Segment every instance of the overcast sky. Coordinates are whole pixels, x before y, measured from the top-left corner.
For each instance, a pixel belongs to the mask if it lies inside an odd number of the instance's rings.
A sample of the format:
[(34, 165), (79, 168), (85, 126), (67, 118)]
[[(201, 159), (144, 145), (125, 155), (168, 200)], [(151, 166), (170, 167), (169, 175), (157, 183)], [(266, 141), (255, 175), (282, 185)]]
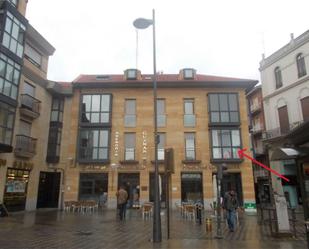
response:
[[(157, 70), (166, 73), (178, 73), (181, 68), (190, 67), (195, 68), (199, 74), (204, 74), (255, 79), (259, 79), (259, 64), (262, 52), (267, 56), (289, 42), (291, 32), (296, 37), (309, 29), (308, 20), (309, 0), (303, 0), (208, 0), (109, 0), (29, 0), (26, 16), (32, 25), (57, 49), (50, 59), (48, 76), (49, 80), (71, 81), (81, 74), (122, 74), (126, 68), (136, 68), (136, 31), (132, 24), (135, 19), (139, 17), (152, 18), (152, 8), (156, 9), (157, 65)], [(138, 68), (144, 73), (152, 73), (152, 29), (138, 30)]]

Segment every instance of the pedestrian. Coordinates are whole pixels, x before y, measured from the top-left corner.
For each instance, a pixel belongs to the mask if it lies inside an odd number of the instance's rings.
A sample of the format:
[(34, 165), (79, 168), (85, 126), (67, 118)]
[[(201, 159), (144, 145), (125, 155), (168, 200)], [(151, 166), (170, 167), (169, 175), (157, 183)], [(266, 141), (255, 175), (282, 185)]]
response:
[(230, 232), (234, 232), (236, 227), (236, 213), (239, 206), (239, 204), (237, 199), (236, 192), (233, 190), (229, 190), (231, 191), (226, 192), (224, 196), (223, 203), (223, 208), (224, 208), (226, 212), (226, 216), (228, 225)]
[(126, 191), (124, 186), (120, 186), (120, 187), (116, 194), (117, 198), (117, 207), (120, 220), (123, 220), (125, 217), (126, 207), (128, 196), (128, 195), (127, 191)]

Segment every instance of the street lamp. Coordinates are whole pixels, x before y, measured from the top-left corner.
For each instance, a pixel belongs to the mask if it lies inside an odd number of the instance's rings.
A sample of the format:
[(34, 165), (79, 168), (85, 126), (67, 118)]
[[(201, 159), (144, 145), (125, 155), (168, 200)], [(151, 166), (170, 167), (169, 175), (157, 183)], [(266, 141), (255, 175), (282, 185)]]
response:
[(152, 19), (139, 18), (134, 21), (133, 24), (137, 29), (145, 29), (152, 25), (153, 29), (153, 84), (154, 118), (154, 132), (155, 154), (155, 164), (154, 162), (155, 170), (155, 185), (154, 183), (155, 191), (154, 203), (153, 226), (153, 242), (162, 242), (161, 226), (160, 207), (159, 184), (158, 156), (158, 146), (159, 140), (157, 132), (157, 90), (156, 67), (156, 54), (155, 31), (155, 11), (153, 8), (152, 13)]

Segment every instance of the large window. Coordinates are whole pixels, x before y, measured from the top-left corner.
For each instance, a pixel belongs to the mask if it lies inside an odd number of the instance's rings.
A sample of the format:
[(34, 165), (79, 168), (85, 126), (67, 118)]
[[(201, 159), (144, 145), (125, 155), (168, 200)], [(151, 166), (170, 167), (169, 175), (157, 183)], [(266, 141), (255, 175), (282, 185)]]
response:
[(210, 122), (211, 123), (239, 123), (239, 116), (238, 99), (238, 95), (235, 93), (212, 93), (208, 95), (209, 100)]
[(49, 133), (48, 144), (47, 157), (47, 161), (51, 162), (54, 160), (59, 161), (60, 151), (61, 141), (61, 137), (62, 129), (59, 127), (50, 127)]
[(136, 100), (134, 99), (128, 99), (126, 100), (125, 101), (125, 127), (135, 127), (136, 125)]
[(13, 132), (13, 126), (15, 114), (15, 109), (6, 104), (2, 103), (0, 103), (0, 143), (11, 145)]
[(302, 55), (301, 53), (297, 55), (296, 59), (297, 63), (298, 77), (302, 77), (306, 75), (306, 67), (304, 58), (303, 53)]
[(166, 122), (165, 107), (165, 99), (157, 99), (157, 126), (160, 127), (164, 127), (166, 126)]
[(2, 44), (11, 51), (19, 57), (22, 58), (23, 54), (24, 46), (24, 38), (26, 27), (15, 17), (9, 12), (7, 12), (7, 14), (4, 31)]
[(53, 122), (62, 122), (63, 120), (63, 114), (64, 104), (64, 100), (59, 98), (53, 98), (52, 102), (51, 117), (50, 121)]
[(125, 160), (135, 160), (135, 150), (136, 138), (135, 133), (125, 133)]
[(109, 158), (109, 146), (110, 134), (109, 130), (105, 129), (81, 129), (80, 133), (79, 144), (79, 159), (82, 161), (101, 161), (108, 160)]
[(194, 99), (184, 99), (184, 126), (187, 127), (193, 127), (195, 126), (195, 122), (194, 105)]
[(280, 88), (280, 86), (281, 88), (283, 84), (282, 81), (282, 76), (281, 71), (279, 67), (276, 67), (274, 71), (275, 77), (276, 89)]
[(211, 129), (212, 143), (212, 159), (216, 160), (217, 159), (222, 159), (226, 160), (233, 159), (239, 159), (238, 154), (238, 150), (241, 146), (241, 142), (240, 133), (239, 129), (213, 129), (212, 131)]
[(194, 160), (196, 159), (195, 152), (195, 133), (185, 133), (185, 159), (188, 160)]
[(0, 54), (0, 93), (1, 93), (15, 100), (17, 99), (17, 95), (21, 69), (20, 65), (16, 63), (12, 60), (10, 59), (6, 56), (2, 54)]
[(111, 103), (111, 95), (109, 94), (103, 94), (101, 95), (83, 95), (82, 98), (82, 109), (81, 122), (84, 123), (99, 124), (110, 123)]
[(25, 58), (26, 58), (33, 64), (38, 67), (42, 66), (41, 65), (42, 55), (29, 45), (26, 42), (25, 47)]

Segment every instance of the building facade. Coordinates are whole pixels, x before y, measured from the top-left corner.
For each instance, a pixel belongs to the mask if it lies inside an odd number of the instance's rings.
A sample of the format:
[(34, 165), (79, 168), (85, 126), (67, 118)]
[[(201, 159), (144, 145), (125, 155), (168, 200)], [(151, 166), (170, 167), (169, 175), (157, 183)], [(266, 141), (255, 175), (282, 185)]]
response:
[[(124, 184), (129, 192), (130, 205), (154, 200), (154, 128), (152, 75), (142, 75), (139, 70), (129, 69), (122, 75), (80, 75), (73, 83), (73, 95), (65, 99), (64, 115), (68, 120), (64, 122), (62, 133), (66, 138), (62, 139), (61, 154), (64, 170), (64, 200), (98, 199), (104, 192), (108, 198), (107, 207), (115, 207), (116, 203), (115, 195), (119, 185)], [(227, 163), (228, 168), (223, 181), (223, 192), (233, 187), (237, 192), (239, 200), (246, 207), (253, 207), (255, 203), (254, 187), (251, 161), (238, 159), (238, 148), (249, 148), (249, 137), (246, 104), (246, 90), (250, 89), (258, 82), (250, 80), (200, 75), (193, 69), (182, 69), (178, 75), (158, 74), (157, 120), (159, 137), (158, 152), (162, 206), (164, 206), (166, 191), (164, 187), (164, 148), (174, 148), (174, 172), (171, 176), (171, 184), (170, 195), (173, 203), (191, 201), (202, 201), (209, 208), (216, 198), (215, 165), (221, 163)]]
[(289, 182), (283, 181), (272, 174), (272, 184), (275, 192), (286, 197), (287, 205), (291, 207), (296, 207), (303, 203), (299, 182), (297, 178), (297, 170), (295, 158), (276, 161), (272, 160), (272, 155), (277, 148), (293, 147), (293, 143), (286, 137), (292, 132), (309, 119), (309, 77), (308, 73), (309, 57), (309, 31), (294, 39), (293, 34), (289, 43), (285, 46), (261, 61), (260, 66), (263, 94), (265, 119), (267, 131), (263, 135), (265, 145), (268, 147), (269, 158), (271, 167), (291, 180)]
[(48, 58), (56, 51), (49, 42), (32, 27), (24, 17), (27, 1), (20, 0), (18, 1), (1, 1), (1, 21), (0, 70), (0, 84), (1, 88), (0, 97), (1, 134), (0, 149), (0, 203), (4, 203), (9, 211), (32, 210), (42, 207), (58, 207), (61, 176), (61, 172), (55, 172), (55, 168), (46, 160), (48, 152), (49, 136), (49, 129), (52, 119), (51, 115), (54, 99), (62, 95), (62, 89), (59, 83), (47, 81)]
[[(250, 91), (247, 95), (250, 124), (249, 128), (250, 130), (251, 142), (253, 155), (255, 159), (265, 165), (269, 165), (267, 153), (266, 149), (263, 143), (263, 134), (266, 130), (264, 114), (263, 100), (262, 91), (262, 86), (260, 85)], [(271, 200), (271, 189), (270, 172), (260, 166), (253, 163), (253, 168), (255, 187), (256, 198), (257, 204), (270, 204)]]

